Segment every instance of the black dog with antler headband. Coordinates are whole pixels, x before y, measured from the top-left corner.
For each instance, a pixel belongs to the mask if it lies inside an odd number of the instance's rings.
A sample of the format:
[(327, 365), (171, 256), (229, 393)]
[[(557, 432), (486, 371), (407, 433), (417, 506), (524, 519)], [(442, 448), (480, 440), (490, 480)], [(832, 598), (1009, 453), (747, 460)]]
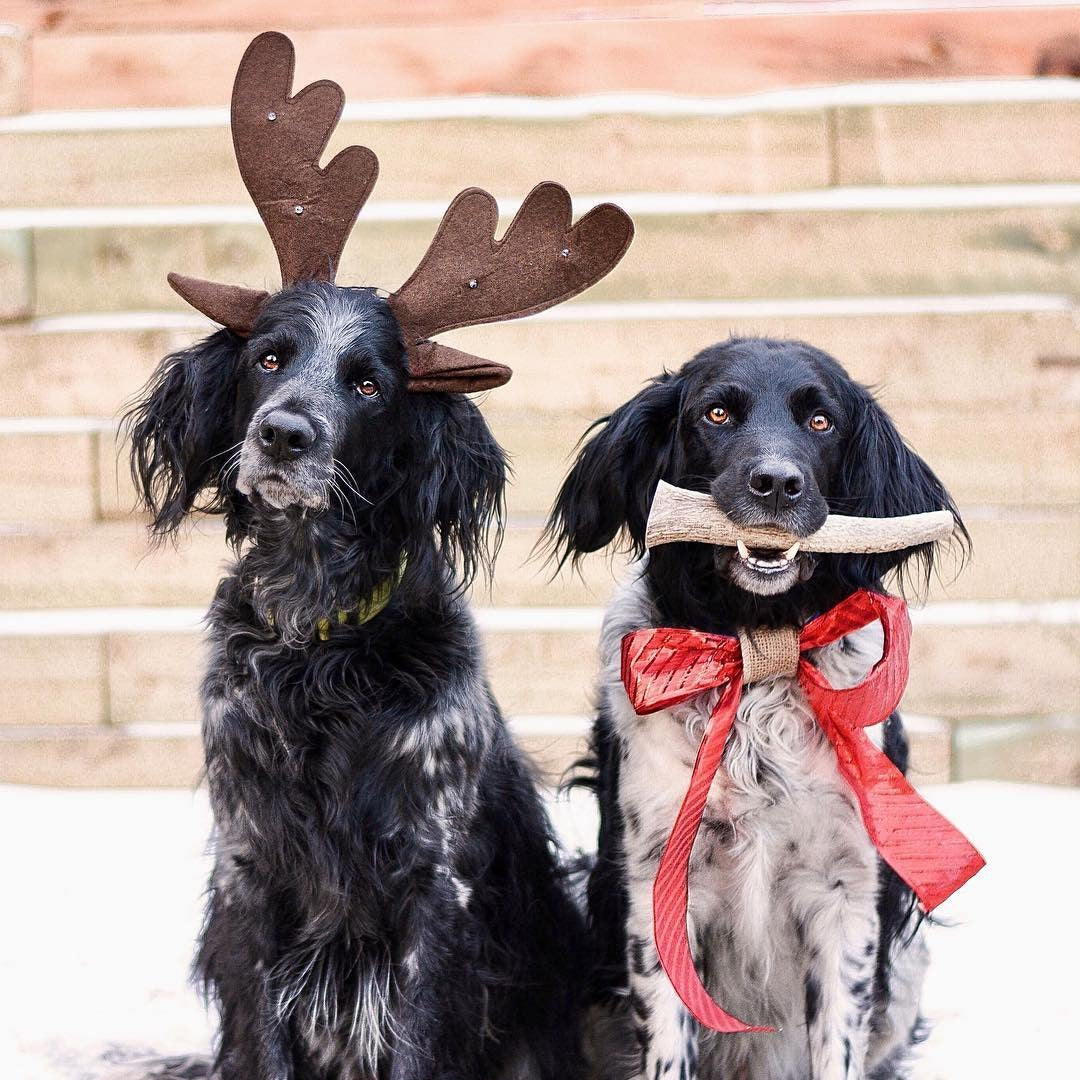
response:
[(586, 951), (584, 929), (564, 890), (541, 800), (491, 696), (463, 589), (487, 558), (487, 535), (501, 523), (504, 457), (467, 391), (498, 386), (510, 370), (429, 340), (445, 329), (529, 314), (581, 292), (617, 264), (632, 236), (630, 220), (614, 206), (598, 207), (572, 226), (569, 195), (554, 183), (534, 188), (501, 241), (495, 241), (496, 203), (473, 188), (454, 200), (417, 272), (387, 300), (374, 290), (333, 284), (342, 245), (378, 173), (374, 154), (357, 146), (317, 165), (343, 105), (340, 88), (323, 81), (290, 96), (294, 51), (282, 35), (264, 34), (251, 43), (238, 72), (231, 111), (238, 163), (277, 249), (284, 285), (274, 293), (171, 276), (173, 287), (225, 329), (164, 360), (129, 417), (133, 476), (159, 536), (173, 532), (193, 509), (222, 513), (240, 557), (220, 583), (210, 611), (210, 660), (201, 691), (207, 774), (215, 818), (216, 858), (197, 969), (220, 1008), (221, 1035), (211, 1073), (222, 1080), (331, 1080), (511, 1077), (569, 1080), (578, 1074), (577, 998)]
[[(631, 220), (616, 206), (602, 203), (571, 227), (571, 197), (560, 185), (548, 182), (533, 188), (501, 241), (493, 240), (499, 214), (495, 200), (483, 189), (466, 189), (453, 200), (427, 253), (408, 281), (389, 297), (389, 305), (404, 333), (409, 360), (411, 390), (480, 390), (500, 385), (510, 378), (509, 369), (430, 341), (431, 336), (451, 329), (521, 317), (541, 311), (581, 293), (606, 274), (624, 255), (634, 234)], [(378, 177), (378, 160), (367, 147), (348, 146), (323, 169), (317, 164), (341, 115), (345, 99), (339, 86), (324, 79), (289, 97), (295, 59), (291, 42), (281, 34), (266, 33), (251, 43), (238, 69), (231, 106), (234, 146), (241, 174), (276, 248), (284, 287), (305, 280), (333, 282), (345, 242)], [(170, 273), (169, 284), (195, 308), (241, 335), (250, 335), (269, 296), (265, 291), (213, 283)]]

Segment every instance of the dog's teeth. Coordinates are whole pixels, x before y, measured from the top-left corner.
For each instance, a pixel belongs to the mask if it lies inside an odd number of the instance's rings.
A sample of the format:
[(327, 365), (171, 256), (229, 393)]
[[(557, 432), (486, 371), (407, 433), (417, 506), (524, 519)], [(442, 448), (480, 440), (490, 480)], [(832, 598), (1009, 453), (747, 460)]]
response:
[(788, 549), (782, 553), (784, 559), (789, 562), (796, 557), (800, 548), (800, 542), (797, 542)]
[(737, 549), (739, 554), (742, 559), (747, 560), (749, 559), (749, 551), (747, 546), (740, 538), (736, 542)]

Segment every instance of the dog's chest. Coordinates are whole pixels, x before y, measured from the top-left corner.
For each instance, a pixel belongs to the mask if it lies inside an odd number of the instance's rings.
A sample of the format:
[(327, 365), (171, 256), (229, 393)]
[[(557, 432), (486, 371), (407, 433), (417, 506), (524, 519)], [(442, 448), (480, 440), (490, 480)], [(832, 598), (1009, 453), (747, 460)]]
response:
[[(865, 833), (854, 796), (838, 772), (835, 755), (794, 679), (780, 678), (745, 688), (725, 751), (724, 763), (710, 790), (691, 865), (691, 916), (699, 926), (722, 928), (722, 937), (736, 941), (744, 957), (758, 954), (768, 964), (801, 901), (791, 891), (825, 889), (843, 866), (873, 867), (873, 849)], [(619, 799), (625, 825), (627, 865), (631, 889), (650, 890), (658, 859), (689, 783), (698, 747), (719, 692), (710, 692), (670, 710), (643, 717), (635, 716), (620, 685), (610, 687), (616, 722), (624, 750), (619, 781)], [(880, 655), (881, 635), (870, 628), (820, 652), (815, 662), (835, 686), (857, 684)]]
[[(787, 841), (794, 834), (813, 833), (818, 820), (833, 815), (820, 801), (835, 796), (846, 802), (844, 784), (836, 768), (835, 756), (793, 679), (778, 679), (746, 689), (725, 749), (724, 761), (710, 789), (701, 831), (694, 849), (694, 868), (732, 857), (744, 849), (760, 850)], [(711, 692), (692, 702), (642, 718), (634, 717), (632, 731), (623, 730), (627, 753), (620, 775), (620, 802), (640, 826), (640, 839), (651, 849), (668, 833), (689, 783), (695, 757), (717, 695)]]
[(440, 912), (446, 928), (467, 912), (471, 886), (461, 876), (458, 846), (476, 810), (477, 773), (473, 764), (492, 735), (495, 716), (478, 694), (470, 711), (465, 694), (447, 691), (439, 708), (374, 739), (376, 716), (344, 698), (336, 713), (330, 701), (319, 714), (288, 708), (288, 703), (255, 697), (250, 678), (221, 679), (219, 667), (212, 667), (202, 689), (209, 784), (215, 811), (217, 860), (214, 883), (226, 907), (252, 889), (261, 895), (271, 882), (276, 899), (296, 928), (277, 934), (275, 959), (263, 970), (273, 1011), (315, 1066), (344, 1080), (372, 1077), (392, 1046), (401, 974), (415, 976), (416, 954), (407, 944), (414, 909), (409, 897), (414, 885), (436, 879), (455, 900)]

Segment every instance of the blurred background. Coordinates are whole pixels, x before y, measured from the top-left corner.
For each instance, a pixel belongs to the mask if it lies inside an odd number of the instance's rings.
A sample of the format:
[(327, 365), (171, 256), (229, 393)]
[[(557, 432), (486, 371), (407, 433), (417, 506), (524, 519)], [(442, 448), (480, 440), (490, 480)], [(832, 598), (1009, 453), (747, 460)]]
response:
[[(1077, 1021), (1075, 913), (1080, 776), (1080, 3), (980, 0), (794, 0), (754, 3), (609, 0), (333, 0), (304, 4), (274, 0), (0, 0), (0, 863), (12, 883), (0, 895), (0, 1074), (22, 1080), (112, 1076), (104, 1067), (151, 1050), (205, 1048), (213, 1025), (184, 982), (198, 921), (210, 814), (196, 784), (201, 760), (195, 692), (200, 670), (200, 620), (228, 555), (219, 521), (203, 520), (174, 547), (151, 553), (116, 444), (117, 416), (162, 355), (211, 330), (166, 287), (167, 270), (274, 289), (276, 260), (234, 166), (226, 112), (234, 70), (249, 39), (266, 28), (288, 31), (298, 48), (297, 87), (321, 77), (341, 83), (349, 103), (329, 151), (356, 141), (376, 149), (382, 175), (347, 248), (341, 281), (396, 288), (421, 256), (450, 197), (469, 184), (493, 190), (506, 212), (541, 178), (565, 182), (579, 211), (613, 196), (635, 216), (638, 236), (623, 264), (587, 295), (528, 321), (460, 331), (445, 340), (513, 366), (516, 376), (481, 405), (515, 463), (508, 532), (492, 588), (474, 596), (497, 694), (518, 736), (550, 777), (580, 752), (594, 675), (596, 630), (622, 560), (591, 559), (580, 578), (550, 575), (529, 556), (578, 436), (650, 377), (732, 332), (805, 337), (870, 384), (955, 495), (972, 532), (976, 555), (958, 578), (947, 567), (917, 619), (908, 711), (915, 782), (981, 846), (991, 866), (950, 904), (923, 1000), (935, 1024), (919, 1080), (1063, 1075)], [(589, 844), (595, 823), (588, 803), (553, 807), (568, 841)], [(1002, 1040), (1000, 995), (1024, 986), (1025, 1020)]]
[(330, 149), (362, 141), (381, 157), (381, 179), (347, 247), (341, 281), (395, 287), (417, 262), (449, 197), (468, 184), (488, 187), (508, 210), (541, 178), (567, 183), (579, 208), (613, 195), (637, 218), (637, 240), (619, 269), (581, 299), (523, 323), (461, 331), (447, 340), (513, 365), (516, 377), (482, 406), (516, 465), (507, 538), (491, 593), (477, 595), (498, 698), (545, 769), (559, 771), (578, 748), (593, 676), (595, 631), (613, 579), (605, 559), (553, 580), (528, 557), (577, 437), (648, 378), (733, 331), (802, 337), (833, 353), (859, 378), (875, 385), (907, 436), (953, 490), (974, 537), (975, 557), (959, 578), (947, 571), (919, 615), (908, 710), (916, 715), (916, 775), (923, 779), (990, 777), (1080, 783), (1080, 481), (1077, 404), (1080, 386), (1080, 78), (1080, 5), (819, 0), (750, 3), (608, 0), (339, 0), (306, 6), (277, 0), (0, 0), (0, 255), (0, 781), (54, 785), (191, 787), (200, 763), (194, 690), (199, 672), (199, 622), (227, 554), (219, 522), (206, 519), (176, 548), (150, 554), (115, 440), (117, 414), (162, 355), (210, 329), (166, 287), (166, 270), (275, 288), (277, 264), (233, 163), (226, 108), (236, 64), (249, 38), (266, 27), (289, 31), (299, 52), (296, 87), (325, 76), (343, 85), (349, 105)]

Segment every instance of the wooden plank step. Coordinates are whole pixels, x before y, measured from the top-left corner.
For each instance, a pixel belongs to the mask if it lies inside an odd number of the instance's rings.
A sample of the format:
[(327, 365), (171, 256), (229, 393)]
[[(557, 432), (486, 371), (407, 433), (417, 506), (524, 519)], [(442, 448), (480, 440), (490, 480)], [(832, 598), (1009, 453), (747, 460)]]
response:
[[(220, 521), (204, 518), (175, 544), (150, 550), (142, 521), (130, 520), (73, 528), (66, 526), (18, 526), (0, 535), (0, 594), (9, 608), (52, 608), (114, 606), (206, 606), (224, 566), (231, 557)], [(930, 600), (1025, 600), (1066, 599), (1077, 595), (1076, 565), (1080, 565), (1080, 515), (1073, 509), (972, 508), (965, 513), (974, 541), (974, 557), (958, 574), (951, 558), (942, 559), (940, 578), (931, 585)], [(540, 554), (533, 556), (540, 525), (519, 520), (510, 524), (497, 562), (492, 587), (479, 582), (473, 592), (477, 604), (554, 606), (606, 604), (625, 559), (598, 554), (585, 559), (579, 575), (566, 570), (555, 576)]]
[[(816, 88), (734, 98), (676, 98), (637, 94), (553, 100), (505, 98), (350, 105), (325, 157), (351, 142), (371, 145), (380, 157), (379, 199), (443, 199), (464, 186), (481, 185), (503, 197), (519, 197), (540, 178), (555, 175), (573, 191), (602, 191), (617, 182), (619, 191), (767, 192), (839, 185), (1032, 182), (1080, 180), (1080, 86), (1009, 81), (916, 86), (905, 98), (894, 86)], [(216, 110), (156, 110), (31, 114), (0, 121), (0, 169), (9, 179), (0, 195), (0, 207), (243, 204), (247, 199), (236, 168), (224, 107)]]
[[(121, 516), (134, 506), (130, 478), (124, 477), (122, 488), (114, 451), (107, 451), (103, 447), (116, 445), (113, 427), (99, 423), (50, 421), (47, 428), (22, 426), (16, 421), (8, 421), (0, 431), (0, 499), (10, 496), (13, 501), (4, 513), (9, 521), (88, 522), (106, 516)], [(103, 508), (100, 501), (103, 490), (109, 492), (109, 508)]]
[[(130, 520), (104, 523), (85, 529), (21, 527), (0, 534), (0, 594), (10, 608), (49, 608), (115, 606), (207, 606), (225, 564), (232, 558), (220, 520), (203, 518), (175, 544), (150, 549), (143, 521)], [(580, 576), (566, 572), (553, 578), (541, 559), (529, 560), (539, 534), (539, 525), (510, 523), (496, 566), (493, 583), (478, 582), (474, 590), (477, 602), (486, 604), (563, 606), (605, 602), (613, 588), (614, 578), (610, 561), (600, 555), (587, 561)], [(1065, 529), (1051, 527), (1052, 536)]]
[[(732, 333), (806, 340), (837, 357), (860, 382), (887, 389), (888, 400), (912, 405), (1020, 401), (1032, 407), (1050, 407), (1080, 397), (1080, 307), (1063, 296), (993, 295), (978, 296), (689, 302), (577, 302), (529, 319), (461, 330), (444, 338), (465, 350), (506, 363), (515, 371), (512, 381), (489, 399), (491, 406), (513, 409), (576, 410), (579, 415), (596, 417), (633, 394), (664, 366), (671, 368)], [(111, 416), (139, 391), (162, 355), (187, 346), (214, 328), (195, 314), (122, 313), (63, 317), (0, 326), (0, 379), (5, 388), (4, 410), (8, 416)]]
[[(0, 725), (0, 782), (59, 787), (195, 787), (202, 780), (203, 750), (196, 722), (166, 724), (103, 725), (90, 728), (75, 726), (25, 727)], [(586, 751), (586, 717), (579, 717), (561, 734), (565, 724), (555, 726), (549, 731), (529, 718), (511, 719), (511, 728), (543, 781), (557, 785), (565, 773)], [(919, 759), (925, 762), (922, 783), (948, 780), (947, 768), (942, 774), (942, 735), (931, 732), (917, 740)]]
[[(908, 441), (930, 462), (960, 505), (1066, 506), (1080, 502), (1080, 476), (1062, 447), (1075, 446), (1080, 438), (1080, 418), (1071, 409), (1054, 412), (1010, 402), (1009, 431), (1023, 431), (1024, 438), (1003, 438), (1001, 427), (988, 421), (986, 406), (893, 405), (885, 394), (883, 398)], [(52, 521), (88, 522), (127, 517), (136, 501), (125, 464), (119, 459), (112, 422), (16, 419), (0, 422), (0, 521), (42, 523)], [(592, 412), (528, 413), (487, 408), (487, 418), (496, 437), (509, 453), (517, 475), (507, 494), (510, 514), (529, 518), (547, 514), (571, 461), (576, 443), (596, 414)]]
[[(989, 185), (984, 187), (880, 188), (835, 189), (767, 195), (636, 195), (621, 200), (638, 222), (635, 242), (619, 267), (589, 292), (589, 300), (724, 299), (767, 297), (832, 297), (1021, 292), (1080, 293), (1080, 185)], [(0, 211), (0, 279), (12, 281), (14, 295), (6, 301), (8, 317), (106, 311), (185, 309), (164, 282), (167, 271), (178, 268), (193, 275), (255, 287), (276, 287), (278, 279), (272, 248), (262, 227), (248, 223), (255, 211), (238, 207), (217, 209), (160, 208)], [(365, 210), (343, 259), (340, 281), (394, 287), (406, 278), (425, 252), (445, 203), (374, 204)], [(577, 199), (579, 213), (597, 196)], [(24, 246), (27, 231), (32, 232), (32, 252)], [(173, 220), (176, 225), (135, 224)]]
[(82, 788), (91, 787), (194, 788), (199, 781), (203, 760), (201, 741), (197, 734), (154, 736), (120, 727), (81, 728), (62, 726), (36, 729), (0, 727), (0, 783)]
[(23, 318), (33, 313), (35, 306), (33, 263), (33, 237), (27, 230), (0, 230), (0, 322), (12, 319)]
[[(457, 25), (420, 24), (410, 16), (404, 25), (351, 27), (328, 23), (310, 30), (309, 13), (296, 11), (283, 23), (261, 23), (289, 27), (303, 17), (304, 26), (291, 32), (298, 50), (298, 83), (322, 77), (339, 80), (350, 100), (484, 93), (557, 95), (621, 90), (628, 86), (675, 93), (728, 94), (795, 84), (815, 84), (887, 77), (939, 78), (1031, 74), (1047, 41), (1076, 31), (1075, 9), (1018, 7), (995, 10), (990, 19), (980, 10), (833, 13), (763, 17), (707, 17), (696, 4), (679, 18), (551, 19), (542, 10), (534, 19), (485, 23), (481, 34), (471, 20)], [(209, 105), (227, 103), (235, 67), (253, 32), (228, 28), (199, 31), (156, 30), (149, 26), (32, 36), (27, 95), (31, 109)]]
[[(143, 629), (105, 632), (51, 632), (65, 623), (56, 613), (5, 613), (5, 633), (0, 636), (0, 665), (6, 673), (6, 708), (0, 724), (49, 725), (194, 721), (198, 717), (195, 694), (202, 662), (197, 610), (179, 609), (184, 619), (168, 621), (176, 609), (143, 609)], [(904, 706), (909, 711), (942, 716), (1028, 716), (1076, 713), (1080, 702), (1080, 621), (1074, 601), (1040, 605), (945, 605), (949, 624), (930, 623), (936, 609), (930, 608), (916, 624), (912, 650), (912, 674)], [(584, 714), (589, 711), (597, 669), (596, 646), (600, 609), (523, 609), (493, 608), (478, 611), (494, 693), (509, 714)]]
[[(167, 725), (137, 724), (99, 727), (92, 729), (66, 727), (34, 728), (0, 726), (0, 782), (69, 787), (193, 787), (200, 781), (202, 747), (196, 723)], [(508, 722), (519, 743), (532, 760), (543, 782), (559, 784), (587, 750), (585, 733), (589, 717), (550, 718), (561, 723), (544, 723), (549, 718), (515, 717)], [(911, 746), (910, 778), (918, 786), (950, 780), (950, 730), (946, 723), (915, 717), (908, 721)]]
[[(202, 748), (195, 723), (169, 726), (144, 724), (94, 727), (0, 727), (0, 783), (32, 784), (55, 787), (194, 787), (200, 780)], [(1080, 776), (1080, 721), (1073, 717), (990, 720), (977, 718), (952, 724), (909, 715), (904, 718), (911, 745), (910, 777), (917, 787), (954, 780), (994, 779), (1022, 783), (1076, 785)], [(510, 721), (524, 749), (530, 754), (544, 779), (556, 784), (586, 749), (583, 734), (540, 734), (530, 717)], [(570, 718), (583, 730), (589, 718)]]
[[(39, 0), (5, 0), (4, 18), (40, 36), (55, 36), (98, 31), (243, 29), (253, 34), (269, 27), (306, 30), (312, 26), (312, 13), (287, 0), (201, 0), (197, 3), (179, 5), (171, 0), (53, 0), (45, 5)], [(316, 18), (321, 27), (435, 24), (440, 25), (520, 21), (526, 18), (566, 19), (655, 17), (681, 15), (701, 6), (682, 0), (521, 0), (412, 0), (406, 16), (399, 0), (321, 0)]]
[[(573, 192), (598, 191), (617, 183), (619, 191), (771, 191), (828, 185), (831, 174), (828, 128), (824, 109), (724, 117), (599, 115), (577, 119), (525, 120), (495, 117), (404, 121), (346, 120), (335, 133), (324, 160), (351, 142), (373, 146), (380, 160), (379, 199), (447, 199), (466, 186), (482, 186), (502, 197), (522, 197), (537, 181), (555, 176)], [(248, 198), (240, 179), (227, 126), (35, 132), (22, 116), (7, 132), (0, 122), (0, 168), (10, 179), (0, 196), (0, 207), (244, 204)], [(1048, 125), (1038, 118), (1045, 112), (1064, 127), (1061, 143), (1048, 144), (1048, 153), (1028, 156), (1041, 164), (1026, 167), (1023, 178), (996, 167), (984, 178), (974, 163), (970, 179), (1080, 179), (1080, 167), (1068, 163), (1075, 143), (1066, 133), (1080, 127), (1080, 103), (1053, 102), (1030, 105), (1035, 133)], [(1008, 160), (1002, 155), (983, 160)]]
[(8, 24), (0, 24), (0, 117), (20, 112), (28, 105), (29, 85), (29, 42), (22, 28)]
[[(1075, 141), (1069, 150), (1062, 143), (1077, 122), (1075, 109), (1066, 103), (1046, 103), (1037, 108), (1017, 103), (1004, 103), (990, 107), (978, 105), (906, 105), (835, 109), (829, 116), (834, 132), (834, 182), (840, 184), (899, 184), (987, 182), (995, 179), (1016, 181), (1066, 179), (1074, 175), (1080, 159)], [(1047, 156), (1042, 163), (1035, 161), (1044, 149)]]
[(955, 779), (964, 781), (989, 778), (1019, 782), (1031, 781), (1076, 786), (1080, 783), (1080, 716), (1074, 714), (1019, 721), (1011, 719), (973, 718), (956, 725), (953, 732), (953, 766)]

